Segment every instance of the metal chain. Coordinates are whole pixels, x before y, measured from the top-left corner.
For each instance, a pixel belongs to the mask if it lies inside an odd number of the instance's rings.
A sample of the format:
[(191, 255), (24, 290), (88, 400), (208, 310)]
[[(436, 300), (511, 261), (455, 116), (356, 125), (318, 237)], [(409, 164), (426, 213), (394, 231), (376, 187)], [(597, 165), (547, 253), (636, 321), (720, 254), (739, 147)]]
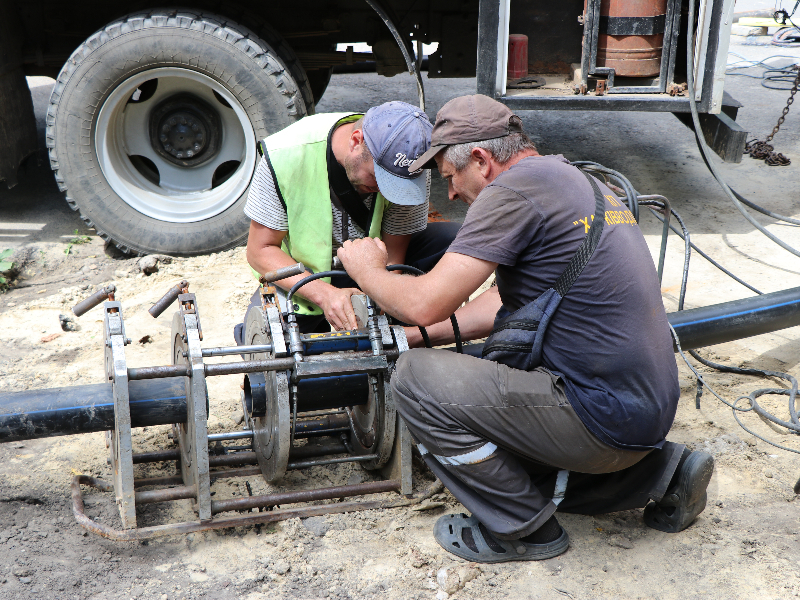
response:
[(778, 132), (784, 121), (794, 101), (794, 97), (797, 92), (800, 85), (800, 67), (795, 67), (797, 73), (786, 105), (774, 128), (764, 141), (754, 140), (748, 141), (745, 147), (745, 152), (755, 159), (764, 160), (767, 165), (772, 166), (787, 166), (791, 163), (790, 159), (781, 153), (774, 152), (774, 147), (769, 143)]

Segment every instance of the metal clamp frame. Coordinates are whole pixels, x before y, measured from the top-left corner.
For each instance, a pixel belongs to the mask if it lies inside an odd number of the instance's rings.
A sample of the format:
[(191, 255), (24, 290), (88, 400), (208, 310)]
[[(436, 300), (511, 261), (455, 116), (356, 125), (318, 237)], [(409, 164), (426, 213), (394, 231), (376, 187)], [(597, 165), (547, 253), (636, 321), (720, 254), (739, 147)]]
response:
[(124, 348), (127, 342), (120, 301), (106, 301), (104, 307), (105, 365), (107, 377), (111, 382), (114, 402), (115, 428), (108, 435), (107, 440), (110, 452), (110, 460), (114, 478), (114, 489), (123, 527), (127, 529), (136, 528), (136, 520), (132, 453), (131, 420), (129, 401), (128, 374)]
[(174, 316), (172, 332), (173, 340), (173, 358), (174, 364), (184, 363), (188, 368), (188, 375), (184, 380), (187, 402), (187, 422), (176, 426), (181, 447), (181, 474), (184, 484), (194, 488), (196, 501), (195, 509), (201, 521), (211, 519), (210, 482), (207, 431), (207, 392), (201, 344), (202, 335), (196, 301), (194, 294), (182, 294), (178, 296), (179, 310)]
[[(119, 302), (105, 302), (106, 371), (112, 383), (115, 406), (115, 431), (108, 433), (114, 477), (113, 487), (122, 519), (122, 531), (96, 523), (85, 514), (80, 486), (85, 484), (107, 492), (113, 488), (109, 483), (82, 474), (73, 480), (73, 512), (81, 526), (114, 540), (135, 540), (174, 534), (269, 522), (300, 516), (307, 516), (414, 504), (442, 489), (438, 480), (416, 495), (412, 495), (410, 434), (395, 412), (388, 381), (398, 355), (409, 348), (402, 327), (389, 327), (387, 319), (365, 298), (369, 314), (367, 328), (355, 337), (370, 337), (372, 351), (344, 350), (297, 361), (288, 356), (286, 326), (279, 311), (274, 286), (264, 285), (261, 309), (250, 309), (261, 314), (262, 345), (251, 346), (251, 361), (207, 365), (203, 364), (202, 333), (195, 295), (181, 287), (172, 327), (172, 367), (127, 368), (123, 347), (128, 344)], [(251, 431), (216, 435), (216, 439), (253, 438), (253, 451), (238, 451), (220, 456), (209, 457), (207, 376), (246, 372), (279, 374), (288, 383), (290, 373), (297, 379), (341, 373), (368, 373), (372, 405), (358, 405), (337, 413), (310, 411), (292, 419), (291, 432), (301, 428), (299, 435), (335, 436), (351, 431), (351, 444), (345, 438), (286, 448), (288, 468), (298, 469), (327, 464), (358, 461), (368, 469), (381, 469), (387, 480), (339, 487), (276, 493), (262, 496), (211, 501), (211, 482), (222, 477), (266, 476), (262, 467), (240, 467), (260, 463), (257, 418), (248, 419)], [(173, 425), (181, 450), (132, 454), (128, 380), (159, 378), (168, 375), (183, 377), (186, 397), (186, 422)], [(137, 528), (136, 505), (182, 499), (192, 499), (198, 516), (198, 521)], [(134, 479), (133, 464), (178, 460), (181, 476)], [(315, 504), (300, 508), (274, 510), (278, 505), (359, 496), (389, 491), (401, 492), (405, 499)], [(259, 514), (230, 518), (214, 518), (221, 512), (259, 509)], [(253, 350), (261, 350), (269, 356), (268, 360), (254, 361)], [(145, 486), (178, 486), (144, 491), (135, 491)], [(220, 355), (231, 354), (224, 347)]]

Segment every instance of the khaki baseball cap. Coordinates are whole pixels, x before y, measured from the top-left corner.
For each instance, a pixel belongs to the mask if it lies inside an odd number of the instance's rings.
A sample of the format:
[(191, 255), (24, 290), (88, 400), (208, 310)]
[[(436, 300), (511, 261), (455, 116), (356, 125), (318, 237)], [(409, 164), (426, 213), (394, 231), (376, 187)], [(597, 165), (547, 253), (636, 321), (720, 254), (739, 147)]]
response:
[(446, 103), (438, 112), (431, 136), (431, 148), (409, 166), (409, 171), (413, 172), (425, 168), (436, 168), (434, 157), (441, 151), (450, 145), (482, 141), (506, 136), (510, 134), (523, 132), (521, 119), (503, 104), (487, 96), (478, 94), (455, 98)]

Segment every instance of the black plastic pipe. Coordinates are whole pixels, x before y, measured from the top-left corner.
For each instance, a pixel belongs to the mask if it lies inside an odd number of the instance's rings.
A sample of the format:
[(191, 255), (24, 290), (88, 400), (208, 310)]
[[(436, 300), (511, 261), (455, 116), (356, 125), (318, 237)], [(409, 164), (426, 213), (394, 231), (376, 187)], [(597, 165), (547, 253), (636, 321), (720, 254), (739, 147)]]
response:
[[(79, 386), (0, 394), (0, 443), (40, 438), (110, 430), (114, 428), (114, 409), (111, 383)], [(667, 318), (678, 334), (683, 351), (732, 341), (800, 325), (800, 287), (701, 308), (669, 313)], [(140, 427), (186, 422), (186, 402), (183, 377), (161, 379), (129, 381), (129, 389), (132, 427)], [(337, 405), (363, 402), (368, 394), (367, 377), (361, 374), (302, 380), (298, 396), (306, 397), (311, 406), (304, 406), (304, 411)]]
[[(0, 395), (0, 443), (40, 438), (113, 430), (115, 426), (112, 385), (108, 383), (7, 393)], [(166, 378), (166, 379), (129, 381), (129, 396), (132, 427), (141, 427), (186, 422), (186, 398), (183, 378)]]
[(303, 379), (298, 382), (298, 411), (302, 412), (332, 409), (344, 406), (351, 406), (367, 404), (369, 396), (369, 379), (367, 374), (346, 374), (333, 376)]
[(682, 349), (688, 350), (732, 341), (800, 325), (800, 287), (705, 307), (676, 312), (667, 314), (669, 321), (677, 333)]

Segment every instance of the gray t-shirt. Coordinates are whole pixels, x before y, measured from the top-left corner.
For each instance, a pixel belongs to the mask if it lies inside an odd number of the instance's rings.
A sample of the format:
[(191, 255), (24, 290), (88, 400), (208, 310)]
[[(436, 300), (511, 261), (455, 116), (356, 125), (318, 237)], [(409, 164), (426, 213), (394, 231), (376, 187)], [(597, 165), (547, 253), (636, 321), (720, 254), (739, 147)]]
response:
[[(654, 265), (641, 231), (625, 205), (602, 183), (598, 184), (606, 199), (606, 220), (601, 239), (588, 265), (563, 299), (551, 321), (544, 339), (542, 366), (562, 376), (570, 402), (589, 430), (605, 443), (619, 448), (642, 449), (660, 447), (673, 421), (680, 392), (670, 333)], [(504, 306), (510, 313), (535, 300), (558, 279), (584, 238), (595, 212), (594, 192), (584, 175), (561, 156), (527, 157), (496, 178), (470, 206), (463, 225), (448, 251), (498, 263), (496, 272), (498, 289)]]

